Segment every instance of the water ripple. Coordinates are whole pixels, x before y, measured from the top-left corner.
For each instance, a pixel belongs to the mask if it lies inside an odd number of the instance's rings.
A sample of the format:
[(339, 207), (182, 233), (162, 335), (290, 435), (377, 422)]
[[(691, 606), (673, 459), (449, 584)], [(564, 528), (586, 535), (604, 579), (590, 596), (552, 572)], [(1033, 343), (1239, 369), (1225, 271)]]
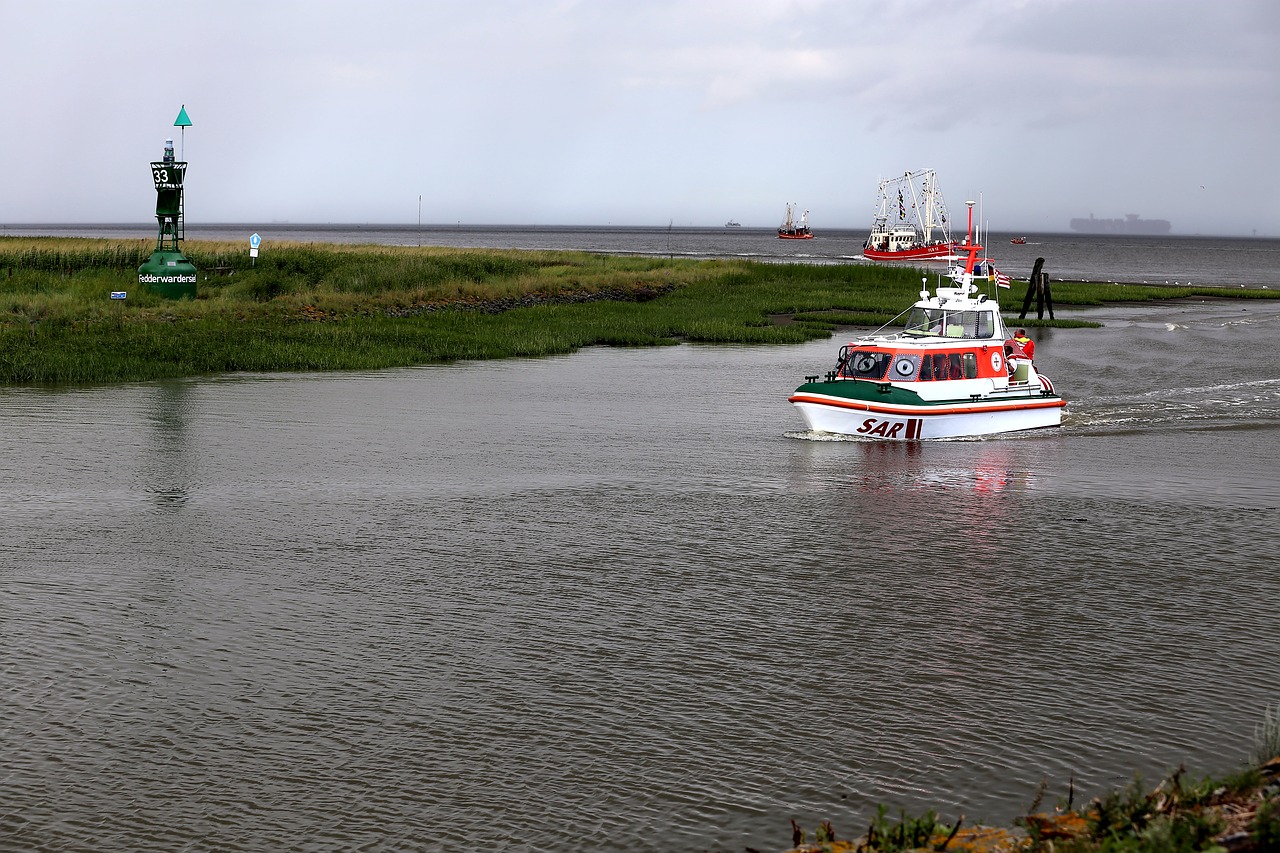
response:
[[(1051, 798), (1091, 792), (1188, 761), (1193, 772), (1229, 772), (1244, 758), (1262, 707), (1276, 698), (1276, 583), (1267, 524), (1280, 502), (1280, 462), (1270, 450), (1277, 385), (1267, 378), (1179, 383), (1074, 398), (1063, 430), (995, 440), (898, 445), (801, 439), (784, 393), (798, 366), (832, 346), (598, 352), (557, 360), (340, 377), (226, 381), (20, 397), (41, 438), (29, 445), (0, 447), (7, 546), (1, 567), (0, 724), (0, 846), (36, 850), (456, 849), (479, 844), (538, 849), (782, 849), (792, 818), (856, 833), (880, 804), (995, 821), (1021, 814), (1043, 780)], [(617, 404), (598, 433), (567, 416), (563, 388)], [(1063, 361), (1062, 383), (1088, 389), (1090, 354), (1060, 336), (1043, 346)], [(740, 386), (722, 400), (707, 393), (730, 359)], [(127, 435), (114, 454), (97, 453), (98, 437)], [(777, 406), (747, 405), (779, 390)]]

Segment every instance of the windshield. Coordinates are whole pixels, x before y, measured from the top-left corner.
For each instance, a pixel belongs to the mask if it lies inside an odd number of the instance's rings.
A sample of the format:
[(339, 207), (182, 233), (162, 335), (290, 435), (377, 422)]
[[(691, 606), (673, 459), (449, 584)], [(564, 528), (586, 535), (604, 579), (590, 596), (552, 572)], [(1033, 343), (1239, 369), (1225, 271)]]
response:
[(905, 333), (915, 335), (928, 335), (958, 338), (987, 339), (995, 334), (992, 311), (982, 310), (955, 311), (942, 308), (928, 308), (917, 306), (912, 308), (906, 322)]

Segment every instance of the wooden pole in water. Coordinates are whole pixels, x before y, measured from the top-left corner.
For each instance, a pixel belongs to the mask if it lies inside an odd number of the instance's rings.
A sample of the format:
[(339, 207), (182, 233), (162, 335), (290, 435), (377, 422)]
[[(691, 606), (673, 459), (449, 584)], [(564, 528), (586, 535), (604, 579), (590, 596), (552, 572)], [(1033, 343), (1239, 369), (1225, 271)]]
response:
[(1038, 298), (1038, 318), (1043, 319), (1042, 312), (1039, 311), (1040, 301), (1047, 307), (1050, 319), (1054, 320), (1054, 314), (1051, 296), (1049, 276), (1047, 273), (1041, 272), (1040, 291)]
[[(1041, 257), (1036, 259), (1032, 272), (1029, 278), (1028, 287), (1024, 299), (1019, 319), (1025, 319), (1027, 313), (1030, 307), (1033, 296), (1040, 291), (1039, 284), (1042, 269), (1045, 259)], [(1041, 306), (1041, 315), (1044, 312)]]

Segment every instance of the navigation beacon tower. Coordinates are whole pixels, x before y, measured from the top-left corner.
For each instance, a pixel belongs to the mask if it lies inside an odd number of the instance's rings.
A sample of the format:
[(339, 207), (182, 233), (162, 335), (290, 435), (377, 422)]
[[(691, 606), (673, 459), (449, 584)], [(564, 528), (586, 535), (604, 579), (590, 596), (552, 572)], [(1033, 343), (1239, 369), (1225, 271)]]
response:
[[(196, 267), (181, 253), (180, 242), (184, 237), (183, 200), (183, 182), (188, 162), (174, 158), (173, 139), (166, 139), (162, 161), (151, 162), (152, 174), (157, 197), (155, 214), (158, 222), (158, 235), (156, 247), (149, 259), (138, 268), (138, 283), (166, 298), (196, 298)], [(191, 124), (184, 105), (174, 124), (184, 129)]]

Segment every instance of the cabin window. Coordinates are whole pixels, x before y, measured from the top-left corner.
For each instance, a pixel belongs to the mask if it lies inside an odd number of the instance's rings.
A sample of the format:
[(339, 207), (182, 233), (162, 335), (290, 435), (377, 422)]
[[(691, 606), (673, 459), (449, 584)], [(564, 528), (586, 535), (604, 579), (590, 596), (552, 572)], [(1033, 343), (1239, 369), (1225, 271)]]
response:
[(969, 379), (977, 378), (978, 372), (976, 354), (972, 352), (966, 352), (961, 354), (961, 361), (963, 374), (964, 378)]
[(932, 309), (926, 309), (918, 307), (913, 307), (906, 321), (904, 331), (909, 334), (920, 335), (928, 334), (932, 324)]
[(923, 356), (919, 379), (922, 381), (932, 381), (937, 378), (935, 368), (935, 356)]
[[(959, 353), (937, 353), (930, 355), (924, 355), (922, 359), (919, 378), (923, 381), (939, 381), (965, 378)], [(976, 376), (976, 360), (974, 366)]]
[(919, 355), (898, 354), (893, 360), (890, 378), (897, 381), (909, 381), (914, 380), (918, 372), (921, 359)]
[(917, 306), (913, 307), (907, 319), (904, 331), (908, 334), (941, 336), (966, 339), (989, 339), (994, 333), (993, 313), (989, 311), (956, 311), (939, 308), (925, 308)]
[(974, 312), (977, 314), (976, 337), (982, 339), (993, 337), (994, 332), (994, 328), (992, 320), (992, 312), (988, 311)]
[(854, 349), (847, 346), (842, 348), (837, 368), (837, 375), (843, 378), (884, 379), (893, 357), (888, 353)]

